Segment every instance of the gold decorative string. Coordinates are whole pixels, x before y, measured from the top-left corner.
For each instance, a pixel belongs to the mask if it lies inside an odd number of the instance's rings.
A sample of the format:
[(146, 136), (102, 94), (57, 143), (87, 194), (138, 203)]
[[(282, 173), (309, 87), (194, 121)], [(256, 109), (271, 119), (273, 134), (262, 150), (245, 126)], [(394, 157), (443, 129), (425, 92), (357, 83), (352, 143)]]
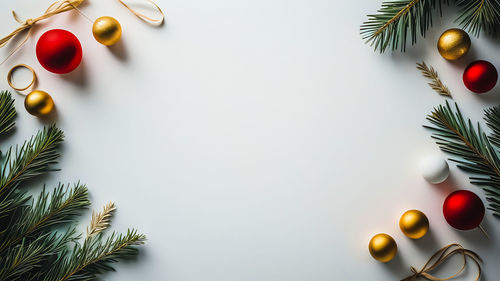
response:
[[(25, 64), (20, 64), (16, 65), (10, 69), (7, 75), (7, 81), (10, 86), (15, 90), (18, 92), (24, 91), (25, 90), (29, 88), (35, 84), (37, 77), (35, 72), (33, 68)], [(20, 88), (13, 85), (12, 78), (13, 72), (19, 68), (25, 68), (29, 70), (32, 74), (32, 79), (30, 83), (27, 86)]]
[(128, 5), (123, 1), (121, 0), (116, 0), (119, 2), (131, 12), (136, 16), (145, 21), (150, 23), (155, 24), (161, 25), (163, 23), (165, 16), (163, 12), (159, 6), (154, 2), (151, 0), (146, 0), (149, 2), (157, 9), (160, 14), (160, 18), (156, 19), (145, 15), (136, 11)]
[(25, 37), (21, 42), (7, 57), (1, 64), (2, 64), (7, 60), (17, 51), (25, 44), (31, 35), (31, 31), (33, 26), (38, 22), (49, 18), (60, 13), (61, 13), (75, 9), (86, 0), (66, 0), (62, 1), (57, 1), (50, 5), (43, 15), (35, 18), (29, 18), (23, 21), (18, 16), (13, 10), (12, 12), (13, 16), (16, 21), (22, 25), (16, 29), (12, 32), (6, 36), (0, 39), (0, 48), (6, 45), (10, 40), (23, 31), (27, 31), (27, 35)]
[[(410, 268), (413, 274), (400, 281), (407, 281), (416, 280), (417, 278), (421, 278), (432, 281), (443, 281), (452, 279), (457, 277), (462, 274), (466, 267), (467, 263), (467, 258), (469, 258), (477, 265), (478, 271), (475, 281), (479, 280), (481, 276), (481, 268), (480, 263), (482, 263), (482, 259), (479, 255), (472, 251), (464, 248), (459, 244), (454, 243), (444, 247), (437, 251), (426, 263), (421, 270), (418, 270), (412, 266)], [(448, 259), (456, 254), (460, 254), (463, 258), (463, 262), (462, 266), (456, 273), (451, 276), (445, 278), (441, 278), (431, 275), (429, 272), (435, 269), (448, 260)]]

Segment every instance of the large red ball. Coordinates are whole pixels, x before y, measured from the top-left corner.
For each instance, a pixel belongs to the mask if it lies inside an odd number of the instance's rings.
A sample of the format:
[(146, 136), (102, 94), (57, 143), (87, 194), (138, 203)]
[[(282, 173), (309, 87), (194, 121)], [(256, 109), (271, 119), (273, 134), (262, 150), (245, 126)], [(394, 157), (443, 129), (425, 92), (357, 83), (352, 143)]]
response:
[(490, 62), (482, 60), (478, 60), (471, 63), (465, 70), (463, 74), (463, 81), (466, 87), (471, 91), (477, 93), (484, 93), (489, 91), (496, 85), (498, 78), (498, 73), (495, 67)]
[(69, 73), (79, 66), (82, 58), (82, 47), (77, 37), (68, 31), (60, 29), (55, 29), (45, 32), (39, 39), (36, 46), (36, 55), (41, 65), (48, 71), (59, 74)]
[(461, 230), (470, 230), (478, 227), (482, 221), (485, 213), (485, 206), (479, 197), (473, 192), (465, 190), (460, 190), (452, 193), (445, 199), (443, 206), (443, 213), (446, 220), (452, 227)]

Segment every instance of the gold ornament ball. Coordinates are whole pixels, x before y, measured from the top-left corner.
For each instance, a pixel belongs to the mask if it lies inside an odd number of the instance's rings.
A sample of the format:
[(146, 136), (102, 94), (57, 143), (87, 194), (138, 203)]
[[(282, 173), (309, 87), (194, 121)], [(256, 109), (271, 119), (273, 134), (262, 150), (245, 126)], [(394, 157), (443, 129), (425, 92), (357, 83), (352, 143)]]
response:
[(94, 22), (92, 31), (95, 39), (100, 43), (107, 46), (111, 46), (119, 41), (121, 37), (122, 31), (120, 23), (112, 17), (104, 16), (99, 18)]
[(424, 236), (428, 232), (429, 228), (429, 222), (427, 218), (423, 212), (416, 210), (407, 210), (401, 217), (399, 223), (400, 228), (403, 233), (408, 237), (412, 239), (418, 239)]
[(51, 113), (54, 107), (54, 103), (52, 97), (48, 93), (39, 90), (35, 90), (28, 94), (25, 99), (24, 104), (27, 111), (31, 114), (38, 117), (43, 117)]
[(370, 240), (369, 245), (369, 250), (372, 257), (377, 260), (381, 262), (388, 262), (393, 259), (397, 252), (397, 245), (394, 239), (390, 236), (383, 233), (381, 233), (376, 235)]
[(440, 37), (437, 44), (438, 50), (442, 57), (448, 60), (456, 60), (466, 55), (469, 50), (471, 45), (471, 41), (469, 36), (464, 30), (453, 28), (445, 31)]

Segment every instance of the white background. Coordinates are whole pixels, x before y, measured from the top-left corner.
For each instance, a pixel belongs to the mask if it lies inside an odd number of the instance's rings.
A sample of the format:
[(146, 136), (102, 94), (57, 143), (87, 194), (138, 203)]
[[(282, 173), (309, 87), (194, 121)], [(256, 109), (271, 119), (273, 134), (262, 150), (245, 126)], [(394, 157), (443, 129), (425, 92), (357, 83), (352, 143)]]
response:
[[(483, 224), (493, 239), (487, 240), (478, 230), (459, 232), (448, 226), (441, 213), (441, 204), (447, 194), (458, 188), (470, 189), (484, 196), (478, 188), (470, 185), (464, 174), (453, 167), (450, 181), (437, 186), (427, 184), (418, 173), (418, 161), (427, 153), (440, 153), (423, 126), (427, 112), (446, 100), (432, 91), (415, 68), (415, 61), (424, 60), (437, 69), (466, 116), (479, 122), (484, 108), (497, 104), (500, 99), (500, 85), (488, 94), (478, 96), (467, 91), (460, 80), (464, 67), (475, 58), (488, 59), (500, 68), (499, 43), (484, 36), (472, 39), (472, 51), (459, 62), (447, 62), (438, 55), (435, 43), (441, 31), (454, 26), (455, 9), (448, 9), (443, 20), (436, 18), (426, 38), (403, 54), (398, 52), (380, 55), (364, 44), (359, 35), (359, 24), (379, 8), (380, 1), (282, 0), (157, 0), (167, 15), (165, 26), (158, 28), (149, 26), (135, 17), (117, 2), (92, 0), (81, 9), (90, 18), (108, 15), (118, 18), (124, 30), (122, 44), (109, 49), (97, 43), (91, 35), (91, 23), (75, 12), (55, 17), (40, 24), (27, 44), (0, 69), (2, 78), (15, 63), (27, 63), (35, 68), (39, 77), (38, 89), (51, 93), (57, 106), (57, 124), (67, 133), (59, 172), (43, 179), (50, 187), (60, 182), (87, 182), (96, 210), (112, 199), (119, 208), (113, 226), (118, 232), (134, 226), (149, 237), (137, 261), (118, 265), (118, 272), (103, 276), (107, 280), (232, 281), (398, 280), (409, 274), (409, 265), (419, 266), (437, 249), (451, 242), (459, 242), (483, 256), (486, 280), (493, 281), (500, 277), (498, 237), (500, 222), (488, 212)], [(49, 73), (40, 66), (35, 57), (35, 43), (42, 33), (52, 28), (66, 28), (78, 36), (84, 48), (84, 62), (74, 73), (62, 76)], [(3, 0), (1, 6), (1, 34), (7, 34), (19, 25), (10, 16), (10, 10), (16, 10), (21, 18), (36, 17), (48, 7), (51, 1)], [(421, 209), (430, 218), (431, 232), (422, 240), (410, 241), (398, 229), (398, 218), (406, 209)], [(370, 257), (367, 247), (370, 236), (384, 231), (395, 238), (399, 247), (398, 258), (387, 264), (378, 263)], [(23, 107), (23, 97), (16, 94), (17, 131), (6, 143), (20, 143), (42, 127), (43, 122), (27, 114)], [(1, 89), (9, 89), (3, 77), (0, 82)], [(83, 226), (90, 219), (88, 212), (82, 219)], [(4, 57), (13, 44), (0, 52)], [(22, 82), (21, 72), (15, 81)]]

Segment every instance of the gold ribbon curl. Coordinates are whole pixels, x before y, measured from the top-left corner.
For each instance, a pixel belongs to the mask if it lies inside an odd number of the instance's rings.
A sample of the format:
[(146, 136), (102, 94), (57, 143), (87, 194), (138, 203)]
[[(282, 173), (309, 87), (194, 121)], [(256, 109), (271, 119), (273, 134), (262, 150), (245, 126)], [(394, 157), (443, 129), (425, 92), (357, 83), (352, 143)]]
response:
[[(479, 255), (472, 251), (464, 248), (459, 244), (454, 243), (444, 247), (439, 250), (434, 254), (431, 257), (426, 263), (421, 270), (418, 270), (412, 266), (410, 269), (413, 273), (413, 274), (400, 281), (407, 281), (416, 280), (417, 278), (421, 278), (432, 281), (444, 281), (452, 279), (457, 277), (465, 270), (467, 263), (467, 258), (469, 258), (477, 265), (478, 271), (475, 281), (479, 280), (481, 276), (481, 268), (480, 263), (482, 263), (482, 259)], [(429, 272), (435, 269), (445, 262), (451, 257), (456, 254), (461, 254), (463, 258), (463, 262), (462, 266), (456, 273), (451, 276), (445, 278), (441, 278), (431, 275)]]
[(128, 5), (123, 1), (121, 0), (116, 0), (119, 2), (126, 8), (136, 16), (144, 21), (154, 24), (161, 25), (164, 21), (165, 16), (163, 12), (159, 6), (154, 2), (151, 0), (146, 0), (149, 2), (157, 9), (160, 14), (160, 18), (156, 19), (145, 15), (136, 11)]
[(33, 26), (38, 22), (49, 18), (60, 13), (61, 13), (75, 9), (77, 9), (76, 7), (82, 4), (86, 0), (66, 0), (62, 1), (57, 1), (50, 5), (43, 15), (35, 18), (30, 18), (24, 21), (20, 19), (14, 11), (12, 11), (13, 16), (16, 21), (22, 25), (16, 29), (12, 32), (6, 36), (0, 39), (0, 49), (4, 46), (13, 38), (20, 33), (27, 30), (28, 32), (24, 39), (21, 42), (9, 55), (2, 63), (6, 61), (10, 57), (21, 47), (25, 44), (31, 35), (31, 31)]

